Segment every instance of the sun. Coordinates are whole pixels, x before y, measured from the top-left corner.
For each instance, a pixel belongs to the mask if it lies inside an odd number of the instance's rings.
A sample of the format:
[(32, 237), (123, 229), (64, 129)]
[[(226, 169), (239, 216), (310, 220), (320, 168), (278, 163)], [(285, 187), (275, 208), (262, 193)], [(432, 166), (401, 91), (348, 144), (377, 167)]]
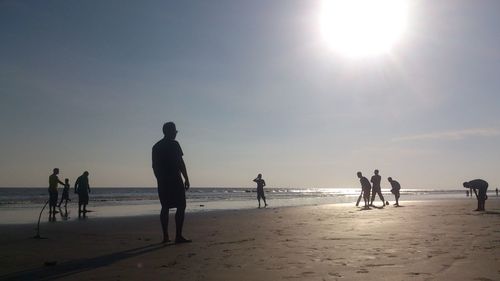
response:
[(323, 0), (321, 8), (320, 23), (322, 35), (327, 45), (337, 52), (350, 57), (362, 57), (378, 55), (388, 53), (401, 37), (405, 31), (407, 25), (408, 11), (408, 0)]

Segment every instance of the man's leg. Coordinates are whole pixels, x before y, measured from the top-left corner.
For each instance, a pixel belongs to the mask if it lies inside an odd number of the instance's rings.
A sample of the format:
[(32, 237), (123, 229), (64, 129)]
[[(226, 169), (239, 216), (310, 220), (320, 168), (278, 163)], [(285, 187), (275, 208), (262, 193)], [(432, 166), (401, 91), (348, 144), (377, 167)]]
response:
[(257, 195), (258, 203), (258, 208), (261, 208), (261, 201), (260, 203), (261, 198), (260, 194)]
[(372, 188), (370, 205), (373, 205), (373, 202), (375, 198), (376, 194), (376, 190), (373, 188)]
[(162, 206), (160, 215), (160, 219), (163, 233), (163, 243), (169, 242), (168, 228), (169, 216), (169, 209)]
[(183, 237), (182, 234), (183, 227), (185, 214), (185, 206), (183, 207), (178, 207), (175, 215), (176, 227), (176, 235), (175, 242), (178, 243), (184, 243), (191, 242), (191, 240), (189, 240)]
[(385, 205), (385, 200), (382, 194), (381, 189), (382, 188), (378, 189), (378, 192), (377, 190), (379, 198), (382, 200), (383, 205)]

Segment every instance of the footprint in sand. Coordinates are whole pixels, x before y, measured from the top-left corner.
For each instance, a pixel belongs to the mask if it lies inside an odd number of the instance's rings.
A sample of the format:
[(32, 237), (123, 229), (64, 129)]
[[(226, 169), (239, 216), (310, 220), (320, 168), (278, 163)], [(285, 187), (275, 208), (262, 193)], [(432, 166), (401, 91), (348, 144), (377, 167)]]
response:
[(370, 272), (366, 269), (362, 268), (359, 270), (355, 272), (357, 273), (368, 273)]

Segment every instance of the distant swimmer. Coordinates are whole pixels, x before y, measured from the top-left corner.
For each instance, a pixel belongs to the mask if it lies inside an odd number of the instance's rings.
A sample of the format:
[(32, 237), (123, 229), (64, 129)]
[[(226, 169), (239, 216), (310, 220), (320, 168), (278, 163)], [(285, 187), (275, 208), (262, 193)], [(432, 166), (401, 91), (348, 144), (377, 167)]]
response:
[(487, 193), (488, 183), (484, 180), (480, 179), (476, 179), (471, 181), (463, 183), (464, 188), (469, 188), (473, 190), (477, 198), (478, 202), (478, 206), (476, 210), (477, 211), (485, 211), (485, 202), (487, 199)]
[[(78, 205), (78, 210), (79, 214), (83, 213), (84, 215), (87, 211), (86, 207), (87, 207), (89, 200), (89, 193), (91, 192), (89, 184), (89, 178), (88, 180), (89, 173), (90, 172), (86, 171), (79, 177), (78, 177), (76, 181), (74, 186), (75, 188), (75, 193), (77, 193), (79, 198)], [(82, 207), (83, 205), (83, 209), (82, 211)]]
[(48, 190), (49, 194), (49, 212), (50, 214), (54, 214), (56, 213), (56, 209), (58, 198), (58, 192), (57, 188), (58, 184), (64, 185), (64, 183), (58, 179), (59, 170), (58, 168), (54, 168), (52, 173), (49, 177), (49, 186)]
[(381, 184), (380, 186), (381, 181), (381, 177), (379, 174), (379, 170), (375, 170), (373, 175), (370, 180), (373, 185), (371, 190), (372, 192), (370, 205), (373, 206), (373, 203), (376, 195), (378, 194), (379, 198), (381, 199), (383, 204), (381, 205), (385, 206), (385, 201), (381, 191)]
[(258, 174), (257, 179), (256, 177), (253, 181), (257, 183), (257, 196), (258, 204), (259, 204), (258, 208), (261, 208), (261, 201), (260, 203), (261, 198), (262, 198), (266, 208), (268, 205), (266, 202), (266, 200), (264, 192), (264, 186), (267, 186), (263, 178), (262, 180), (262, 174)]
[(63, 201), (64, 199), (65, 201), (65, 206), (64, 206), (66, 209), (68, 201), (71, 201), (71, 199), (69, 199), (69, 191), (70, 187), (69, 180), (67, 177), (65, 180), (64, 187), (60, 202), (59, 201), (58, 207), (60, 208)]
[(388, 177), (388, 181), (390, 182), (392, 188), (391, 189), (391, 193), (393, 193), (395, 197), (396, 202), (394, 205), (398, 207), (399, 205), (400, 191), (401, 187), (399, 183), (395, 180), (394, 180), (390, 177)]
[(365, 203), (365, 208), (369, 208), (370, 196), (371, 185), (369, 181), (366, 177), (363, 176), (361, 172), (357, 172), (357, 175), (360, 180), (361, 185), (363, 194), (363, 198)]
[(499, 191), (497, 187), (495, 191), (496, 191), (496, 195), (498, 198), (499, 194)]

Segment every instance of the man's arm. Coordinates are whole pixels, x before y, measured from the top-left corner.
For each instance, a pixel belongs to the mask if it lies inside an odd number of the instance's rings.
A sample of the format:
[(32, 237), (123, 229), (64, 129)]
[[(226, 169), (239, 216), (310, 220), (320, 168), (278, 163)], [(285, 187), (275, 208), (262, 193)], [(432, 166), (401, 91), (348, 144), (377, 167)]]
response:
[(79, 182), (78, 178), (75, 182), (74, 187), (74, 193), (77, 193)]
[(188, 190), (190, 186), (190, 184), (189, 180), (185, 163), (183, 159), (181, 157), (180, 162), (180, 170), (184, 178), (185, 182), (185, 189)]

